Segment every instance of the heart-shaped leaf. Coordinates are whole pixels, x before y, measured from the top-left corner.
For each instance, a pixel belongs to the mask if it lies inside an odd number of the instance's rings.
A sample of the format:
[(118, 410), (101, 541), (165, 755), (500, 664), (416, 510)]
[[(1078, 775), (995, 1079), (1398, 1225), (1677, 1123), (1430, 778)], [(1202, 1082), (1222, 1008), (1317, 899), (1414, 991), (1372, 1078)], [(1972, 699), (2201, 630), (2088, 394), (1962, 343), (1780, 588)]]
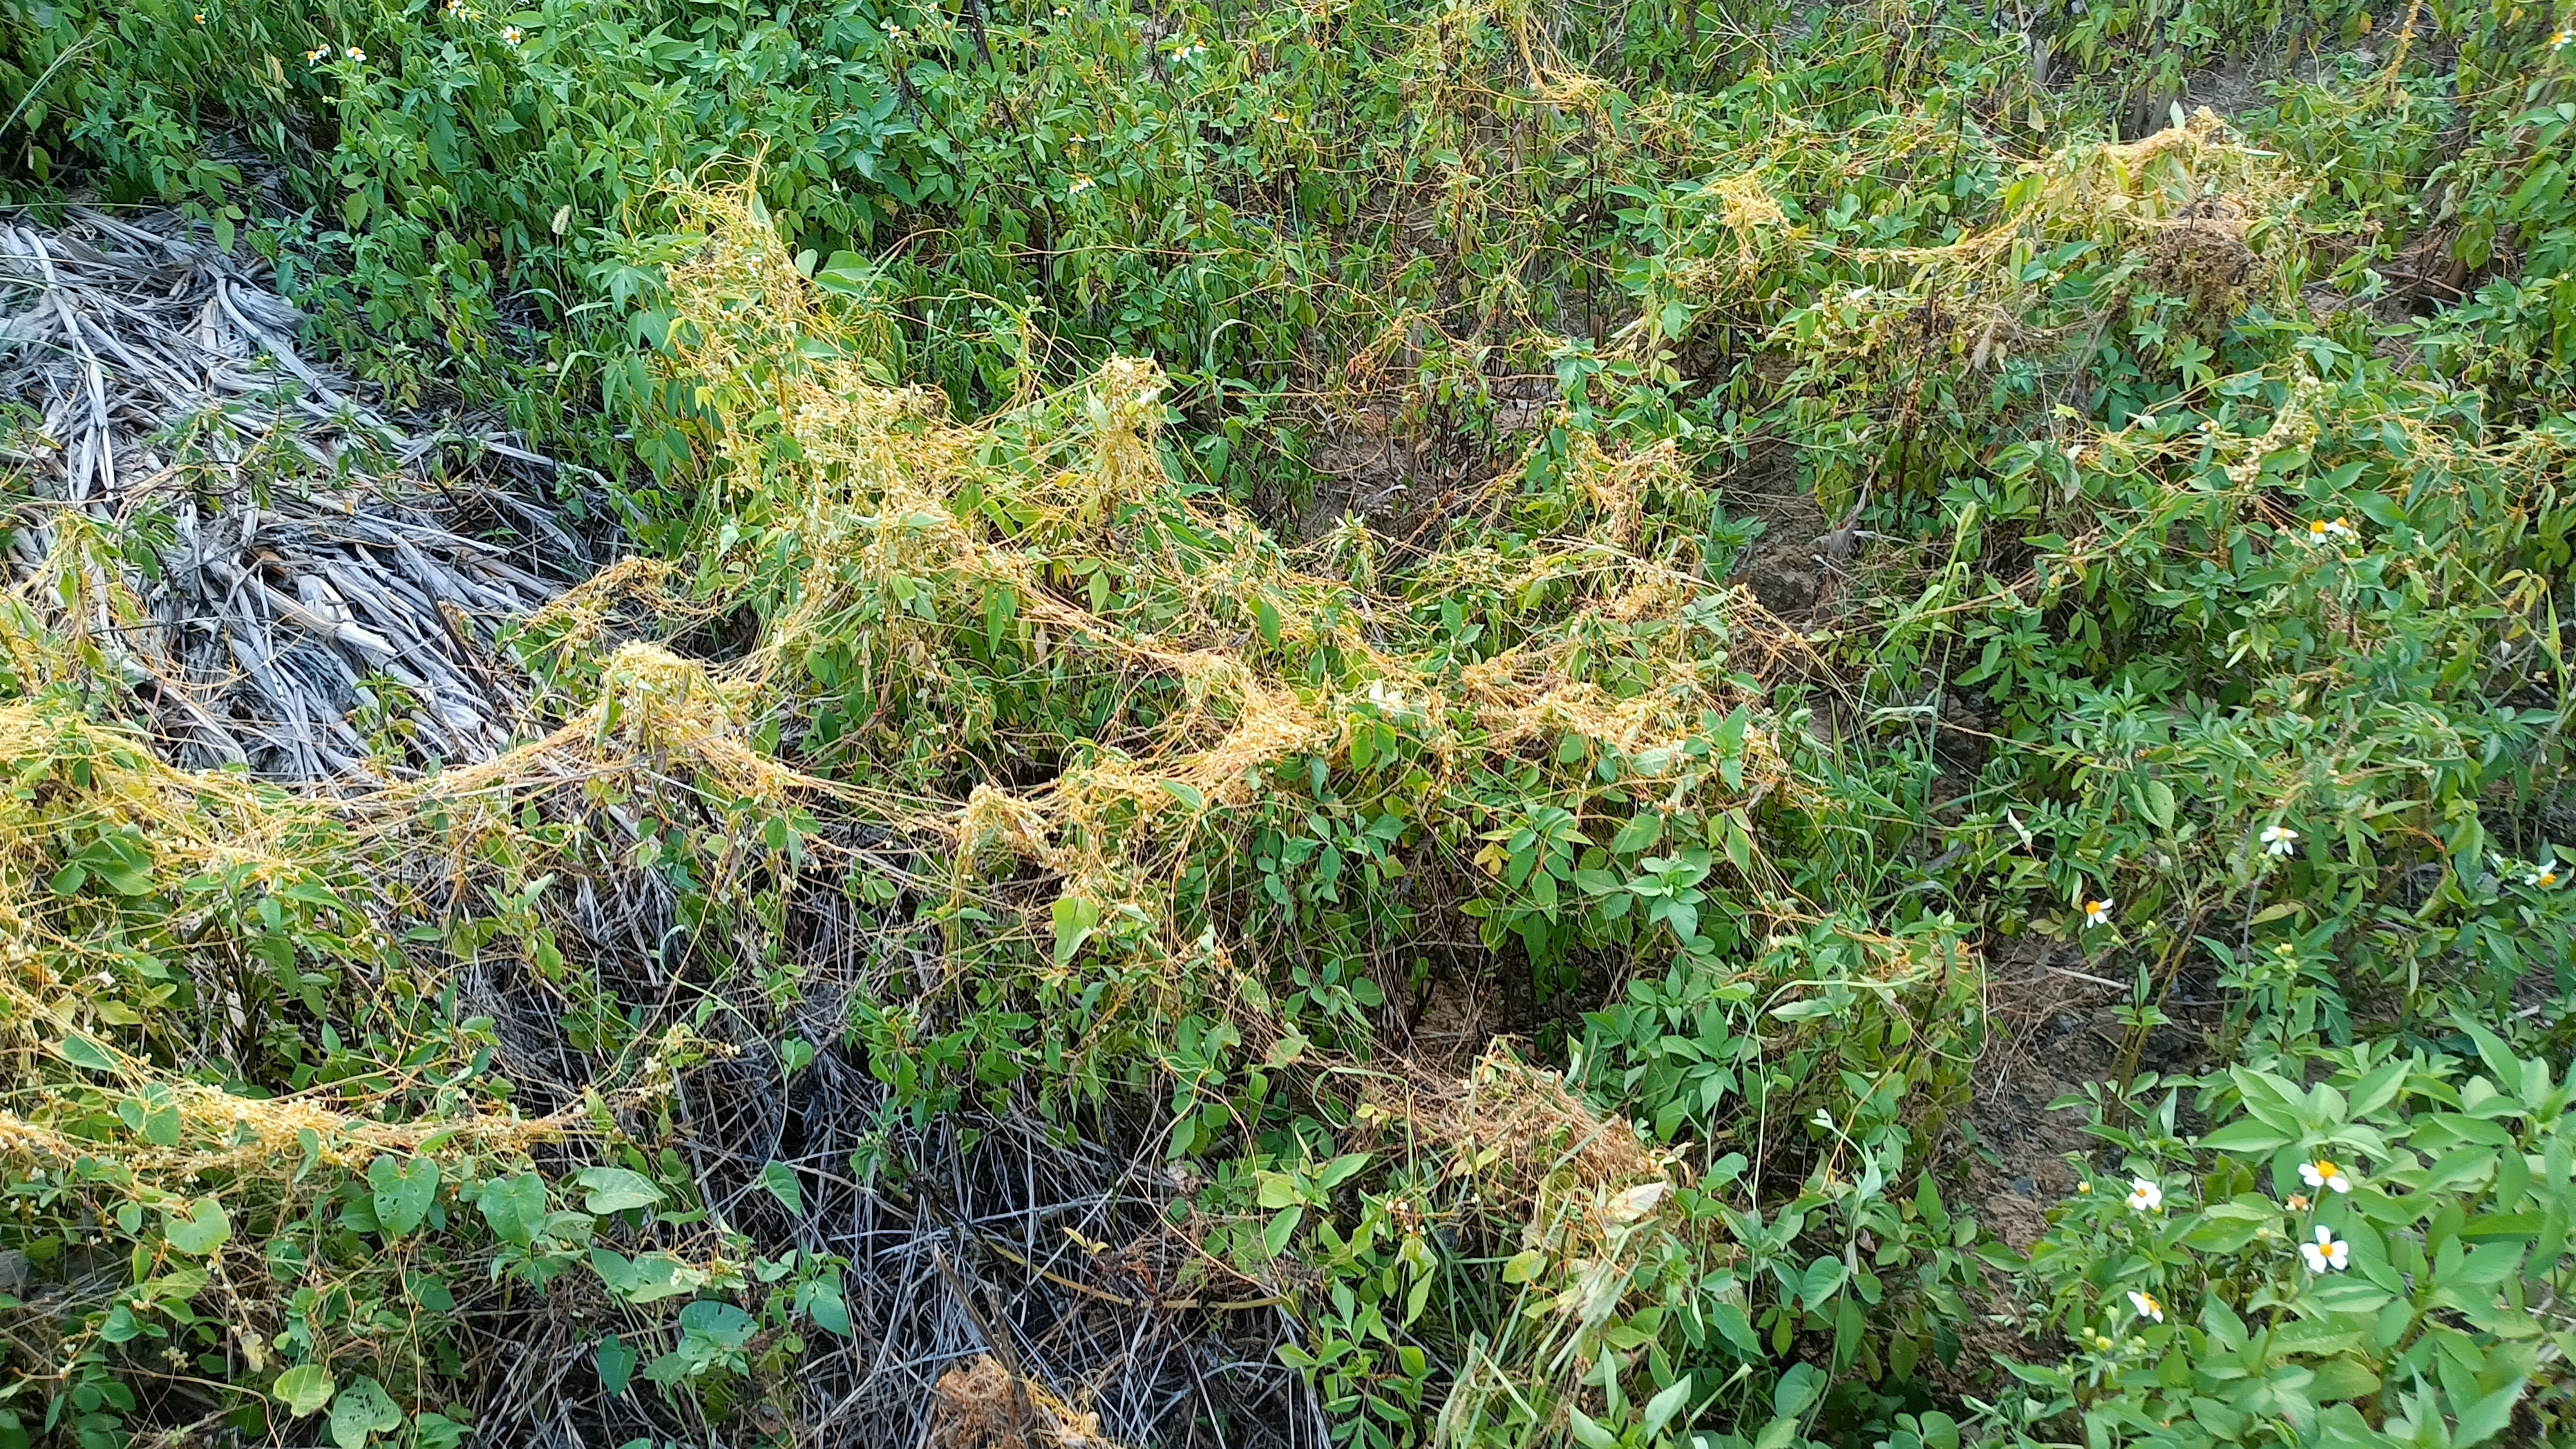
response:
[(304, 1417), (316, 1412), (329, 1403), (336, 1386), (330, 1372), (320, 1365), (305, 1364), (289, 1368), (279, 1375), (272, 1387), (272, 1393), (296, 1417)]
[(173, 1215), (165, 1227), (165, 1238), (173, 1250), (189, 1256), (204, 1257), (216, 1252), (231, 1237), (231, 1224), (218, 1200), (207, 1198), (187, 1215)]
[(593, 1166), (578, 1173), (575, 1180), (585, 1191), (585, 1209), (598, 1215), (657, 1205), (666, 1195), (649, 1180), (639, 1174), (625, 1169)]
[(485, 1184), (478, 1202), (479, 1211), (496, 1235), (506, 1241), (523, 1247), (531, 1245), (547, 1213), (547, 1195), (543, 1180), (536, 1173), (523, 1173)]
[(418, 1228), (426, 1218), (435, 1198), (439, 1182), (439, 1171), (433, 1160), (416, 1154), (401, 1161), (381, 1154), (370, 1163), (366, 1175), (372, 1191), (372, 1204), (379, 1230), (389, 1239), (403, 1238)]

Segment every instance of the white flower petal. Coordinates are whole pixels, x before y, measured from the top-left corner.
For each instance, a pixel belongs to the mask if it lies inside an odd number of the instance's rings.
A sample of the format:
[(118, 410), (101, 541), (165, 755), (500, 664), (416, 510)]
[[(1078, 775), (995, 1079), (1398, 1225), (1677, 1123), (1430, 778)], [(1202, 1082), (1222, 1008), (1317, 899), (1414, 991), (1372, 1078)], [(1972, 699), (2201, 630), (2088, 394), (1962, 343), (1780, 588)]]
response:
[(1609, 1212), (1610, 1221), (1623, 1224), (1638, 1221), (1653, 1211), (1670, 1190), (1667, 1182), (1657, 1181), (1632, 1188), (1621, 1194), (1614, 1202)]

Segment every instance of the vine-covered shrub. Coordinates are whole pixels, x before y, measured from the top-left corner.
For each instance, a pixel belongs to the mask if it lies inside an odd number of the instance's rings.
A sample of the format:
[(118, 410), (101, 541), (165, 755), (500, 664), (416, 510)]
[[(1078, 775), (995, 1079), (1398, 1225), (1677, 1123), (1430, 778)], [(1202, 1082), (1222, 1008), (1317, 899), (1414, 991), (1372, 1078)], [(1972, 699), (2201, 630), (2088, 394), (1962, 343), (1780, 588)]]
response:
[[(72, 532), (2, 616), (0, 1086), (0, 1445), (202, 1435), (450, 1445), (492, 1420), (513, 1335), (540, 1316), (600, 1422), (725, 1443), (791, 1442), (813, 1415), (809, 1370), (865, 1334), (859, 1263), (817, 1244), (820, 1195), (939, 1212), (914, 1143), (1014, 1114), (1063, 1143), (1140, 1122), (1196, 1273), (1243, 1285), (1337, 1444), (2541, 1443), (2566, 1431), (2570, 851), (2565, 776), (2570, 487), (2562, 135), (2570, 18), (2533, 7), (2098, 6), (2029, 18), (2087, 81), (2041, 73), (2023, 27), (1932, 0), (1790, 14), (1709, 7), (722, 7), (556, 0), (524, 13), (251, 3), (201, 13), (61, 6), (0, 16), (13, 187), (173, 202), (277, 255), (317, 322), (380, 380), (500, 408), (615, 474), (637, 562), (508, 633), (542, 701), (500, 761), (323, 796), (161, 765), (113, 655), (42, 625), (85, 571)], [(1992, 968), (2007, 955), (2112, 992), (2120, 1042), (2070, 1198), (2026, 1254), (1977, 1221), (1978, 1059), (2012, 1021)], [(785, 1097), (824, 1074), (869, 1088), (853, 1151), (706, 1143), (711, 1093)], [(2132, 127), (2119, 105), (2294, 36), (2306, 48), (2251, 112)], [(1448, 1061), (1420, 1029), (1461, 1000), (1501, 1002)]]

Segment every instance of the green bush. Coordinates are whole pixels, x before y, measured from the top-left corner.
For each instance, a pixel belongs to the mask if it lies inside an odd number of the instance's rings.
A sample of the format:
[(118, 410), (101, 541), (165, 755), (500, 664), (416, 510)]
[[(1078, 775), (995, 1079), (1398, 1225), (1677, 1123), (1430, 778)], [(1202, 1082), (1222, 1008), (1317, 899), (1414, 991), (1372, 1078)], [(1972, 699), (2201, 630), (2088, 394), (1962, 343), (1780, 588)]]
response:
[(2576, 1149), (2562, 1132), (2576, 1096), (2544, 1059), (2519, 1057), (2491, 1031), (2463, 1022), (2469, 1055), (2384, 1044), (2307, 1053), (2296, 1066), (2323, 1068), (2312, 1083), (2242, 1066), (2190, 1086), (2217, 1129), (2195, 1140), (2177, 1135), (2178, 1087), (2156, 1100), (2152, 1078), (2096, 1099), (2093, 1130), (2112, 1169), (2087, 1178), (2020, 1270), (2038, 1323), (2071, 1346), (2063, 1363), (2014, 1369), (2047, 1402), (2024, 1415), (2078, 1411), (2088, 1444), (2476, 1445), (2501, 1437), (2546, 1443), (2565, 1430), (2568, 1327), (2549, 1307), (2565, 1293)]

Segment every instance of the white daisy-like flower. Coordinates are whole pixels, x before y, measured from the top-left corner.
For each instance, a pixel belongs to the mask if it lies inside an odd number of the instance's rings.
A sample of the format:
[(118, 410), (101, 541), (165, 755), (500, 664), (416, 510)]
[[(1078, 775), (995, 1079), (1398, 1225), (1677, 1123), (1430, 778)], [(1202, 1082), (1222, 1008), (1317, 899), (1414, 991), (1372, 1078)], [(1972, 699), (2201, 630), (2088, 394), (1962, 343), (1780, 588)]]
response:
[(501, 37), (505, 44), (514, 47), (520, 45), (522, 38), (522, 32), (516, 26), (505, 26), (501, 33)]
[(2163, 1306), (2153, 1295), (2142, 1291), (2131, 1290), (2127, 1296), (2137, 1316), (2163, 1322), (2165, 1317)]
[(2152, 1180), (2140, 1177), (2133, 1179), (2133, 1188), (2126, 1200), (2128, 1205), (2134, 1212), (2160, 1212), (2163, 1204), (2163, 1195), (2160, 1185)]
[(346, 55), (352, 62), (363, 63), (366, 58), (364, 51), (358, 47), (352, 46), (347, 49)]
[(307, 51), (306, 56), (308, 63), (317, 63), (330, 57), (333, 52), (330, 46), (326, 45)]
[(2556, 888), (2565, 877), (2556, 862), (2552, 861), (2543, 864), (2526, 875), (2526, 884), (2536, 888), (2545, 889)]
[(2088, 928), (2104, 926), (2108, 924), (2114, 904), (2110, 899), (2089, 899), (2083, 904), (2085, 923)]
[(2304, 1211), (2312, 1205), (2310, 1200), (2305, 1194), (2292, 1194), (2287, 1201), (2287, 1206), (2293, 1211)]
[(2300, 1177), (2310, 1188), (2329, 1189), (2338, 1193), (2350, 1193), (2351, 1183), (2341, 1167), (2328, 1158), (2321, 1156), (2315, 1160), (2301, 1163)]
[(2335, 1239), (2331, 1228), (2320, 1224), (2315, 1230), (2315, 1242), (2299, 1244), (2301, 1254), (2311, 1272), (2318, 1274), (2347, 1269), (2349, 1262), (2349, 1242)]
[(2571, 44), (2576, 44), (2576, 30), (2561, 29), (2551, 36), (2551, 47), (2553, 51), (2565, 49)]
[(1068, 187), (1068, 197), (1078, 195), (1088, 190), (1095, 188), (1096, 182), (1088, 174), (1078, 174), (1071, 182)]
[(2276, 858), (2283, 858), (2289, 856), (2300, 837), (2298, 830), (2276, 823), (2265, 828), (2259, 837), (2267, 855)]

